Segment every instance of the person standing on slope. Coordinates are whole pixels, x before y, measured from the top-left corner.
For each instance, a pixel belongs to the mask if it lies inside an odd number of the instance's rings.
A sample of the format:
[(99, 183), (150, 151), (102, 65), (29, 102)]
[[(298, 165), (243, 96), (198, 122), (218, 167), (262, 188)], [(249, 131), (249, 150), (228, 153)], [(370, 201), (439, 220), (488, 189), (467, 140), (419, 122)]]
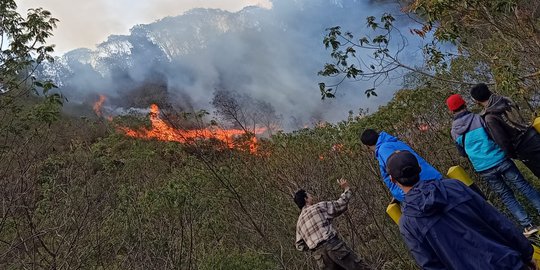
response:
[(519, 108), (510, 98), (493, 94), (485, 84), (476, 84), (470, 91), (472, 98), (484, 108), (480, 115), (484, 118), (489, 135), (510, 158), (521, 160), (531, 171), (536, 177), (540, 178), (540, 135), (530, 124), (526, 122), (522, 116)]
[(439, 180), (443, 178), (442, 174), (420, 156), (409, 146), (395, 137), (383, 131), (379, 132), (372, 129), (365, 129), (360, 138), (361, 142), (374, 152), (374, 154), (378, 162), (381, 175), (385, 184), (388, 188), (394, 199), (400, 202), (404, 201), (405, 194), (401, 188), (390, 180), (389, 174), (386, 170), (386, 163), (389, 156), (397, 150), (407, 150), (418, 158), (422, 171), (420, 174), (420, 180)]
[(540, 193), (526, 181), (512, 160), (507, 157), (502, 149), (498, 147), (496, 143), (490, 139), (485, 129), (485, 125), (483, 119), (478, 115), (468, 111), (464, 99), (458, 94), (454, 94), (449, 97), (446, 102), (449, 109), (453, 113), (454, 117), (451, 130), (451, 135), (455, 142), (457, 148), (461, 155), (468, 158), (472, 164), (475, 170), (501, 198), (501, 199), (508, 209), (524, 228), (524, 235), (529, 236), (539, 231), (537, 227), (533, 225), (532, 220), (525, 210), (523, 206), (518, 202), (508, 184), (512, 184), (532, 203), (536, 210), (540, 213)]
[(296, 227), (296, 239), (295, 246), (300, 251), (311, 251), (313, 256), (317, 263), (319, 269), (324, 270), (342, 269), (347, 270), (367, 270), (371, 269), (339, 238), (337, 233), (332, 224), (333, 219), (339, 216), (347, 210), (349, 201), (352, 195), (352, 192), (348, 183), (345, 179), (341, 179), (337, 182), (344, 190), (339, 199), (334, 201), (327, 201), (317, 202), (312, 194), (308, 193), (302, 189), (297, 191), (294, 197), (294, 201), (301, 210)]

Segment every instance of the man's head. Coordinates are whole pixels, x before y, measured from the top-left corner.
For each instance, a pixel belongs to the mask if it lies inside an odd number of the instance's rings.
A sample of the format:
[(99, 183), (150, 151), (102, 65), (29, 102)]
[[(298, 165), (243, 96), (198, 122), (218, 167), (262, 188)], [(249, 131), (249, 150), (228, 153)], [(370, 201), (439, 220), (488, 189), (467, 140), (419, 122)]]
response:
[(408, 151), (395, 151), (387, 160), (386, 169), (390, 176), (392, 181), (397, 183), (400, 187), (412, 187), (419, 181), (420, 177), (421, 168), (416, 157)]
[(466, 103), (460, 94), (454, 94), (447, 98), (446, 102), (448, 109), (454, 113), (460, 112), (466, 109)]
[(471, 88), (470, 93), (473, 99), (478, 102), (480, 103), (488, 101), (492, 94), (487, 85), (483, 83), (481, 83), (476, 85)]
[(363, 131), (360, 138), (361, 142), (372, 150), (374, 150), (379, 137), (379, 133), (376, 131), (372, 129), (367, 129)]
[(312, 195), (306, 192), (305, 190), (301, 189), (297, 191), (294, 196), (294, 201), (300, 209), (307, 205), (311, 205), (314, 203), (314, 199)]

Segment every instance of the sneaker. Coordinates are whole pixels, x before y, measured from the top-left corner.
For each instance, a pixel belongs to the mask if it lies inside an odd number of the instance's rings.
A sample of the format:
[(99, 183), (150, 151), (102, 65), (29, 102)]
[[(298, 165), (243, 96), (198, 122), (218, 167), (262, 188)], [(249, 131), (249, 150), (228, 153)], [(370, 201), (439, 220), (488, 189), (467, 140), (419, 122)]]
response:
[(531, 224), (531, 225), (525, 227), (523, 231), (524, 236), (528, 237), (538, 232), (539, 231), (538, 227), (535, 226)]

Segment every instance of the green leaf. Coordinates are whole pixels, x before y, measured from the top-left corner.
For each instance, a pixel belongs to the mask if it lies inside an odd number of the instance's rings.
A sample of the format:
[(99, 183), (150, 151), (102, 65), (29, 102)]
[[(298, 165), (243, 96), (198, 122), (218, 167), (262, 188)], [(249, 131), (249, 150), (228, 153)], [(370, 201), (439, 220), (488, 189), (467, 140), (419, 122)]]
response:
[(326, 88), (325, 83), (321, 83), (323, 82), (319, 83), (319, 88), (322, 94), (323, 93), (324, 93)]
[(372, 96), (377, 96), (376, 91), (375, 93), (375, 88), (371, 88), (366, 90), (365, 89), (365, 93), (368, 98)]

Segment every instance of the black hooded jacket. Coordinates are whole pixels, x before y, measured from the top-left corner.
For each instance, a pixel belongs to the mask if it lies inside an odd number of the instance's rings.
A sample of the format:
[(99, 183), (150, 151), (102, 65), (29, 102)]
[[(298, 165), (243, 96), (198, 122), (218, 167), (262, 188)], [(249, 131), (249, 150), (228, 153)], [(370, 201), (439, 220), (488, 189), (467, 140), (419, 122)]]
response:
[(517, 156), (516, 151), (516, 147), (527, 130), (529, 126), (521, 115), (519, 108), (512, 100), (506, 97), (496, 95), (492, 95), (488, 100), (488, 104), (482, 112), (481, 114), (484, 118), (489, 135), (501, 148), (508, 156), (514, 158)]

